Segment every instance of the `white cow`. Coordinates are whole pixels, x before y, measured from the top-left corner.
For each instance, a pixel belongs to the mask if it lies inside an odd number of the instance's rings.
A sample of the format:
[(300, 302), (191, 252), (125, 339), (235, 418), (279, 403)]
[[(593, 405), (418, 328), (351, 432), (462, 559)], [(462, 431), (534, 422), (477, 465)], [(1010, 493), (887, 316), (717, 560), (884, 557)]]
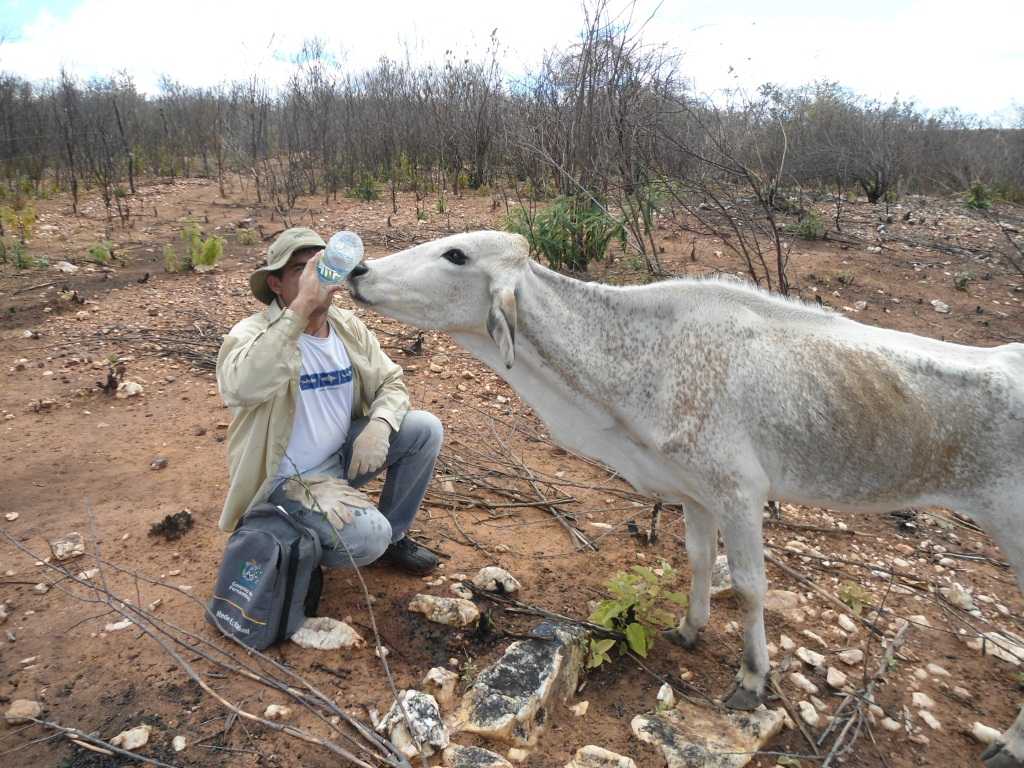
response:
[[(351, 295), (360, 304), (414, 326), (444, 331), (507, 380), (563, 445), (609, 464), (645, 496), (683, 505), (692, 582), (688, 615), (668, 636), (691, 649), (710, 618), (710, 576), (721, 531), (744, 624), (744, 656), (727, 704), (741, 710), (756, 706), (770, 667), (762, 616), (766, 585), (761, 527), (765, 499), (850, 511), (881, 512), (927, 505), (963, 511), (994, 537), (1024, 586), (1024, 344), (974, 348), (860, 324), (832, 312), (767, 293), (737, 281), (680, 279), (642, 287), (617, 288), (566, 278), (529, 260), (527, 242), (518, 235), (484, 231), (442, 238), (359, 266), (349, 279)], [(1024, 766), (1024, 711), (984, 756), (991, 766)]]

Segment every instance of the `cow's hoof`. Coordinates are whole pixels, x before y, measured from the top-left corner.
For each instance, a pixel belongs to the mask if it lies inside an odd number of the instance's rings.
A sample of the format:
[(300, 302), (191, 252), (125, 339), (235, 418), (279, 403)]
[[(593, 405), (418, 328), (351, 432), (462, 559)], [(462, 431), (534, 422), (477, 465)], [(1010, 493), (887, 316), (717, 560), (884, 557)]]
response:
[(692, 638), (687, 638), (679, 627), (671, 629), (662, 631), (662, 636), (674, 644), (681, 646), (686, 649), (691, 651), (695, 649), (697, 644), (697, 639), (696, 635)]
[(727, 708), (740, 711), (750, 711), (756, 708), (761, 702), (760, 698), (755, 691), (751, 691), (743, 688), (737, 685), (731, 693), (727, 691), (727, 696), (725, 703)]
[(989, 768), (1024, 768), (1024, 761), (1018, 759), (1009, 753), (1004, 742), (997, 740), (990, 745), (980, 756), (980, 760)]

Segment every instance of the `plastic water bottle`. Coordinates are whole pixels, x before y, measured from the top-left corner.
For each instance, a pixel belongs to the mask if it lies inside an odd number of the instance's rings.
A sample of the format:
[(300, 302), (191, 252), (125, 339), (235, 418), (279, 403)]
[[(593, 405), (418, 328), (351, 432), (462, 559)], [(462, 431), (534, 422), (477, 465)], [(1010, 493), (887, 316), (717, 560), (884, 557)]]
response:
[(317, 269), (320, 280), (325, 283), (334, 284), (346, 278), (351, 271), (359, 264), (363, 257), (364, 251), (361, 239), (356, 233), (349, 231), (341, 231), (333, 235), (328, 242), (320, 258)]

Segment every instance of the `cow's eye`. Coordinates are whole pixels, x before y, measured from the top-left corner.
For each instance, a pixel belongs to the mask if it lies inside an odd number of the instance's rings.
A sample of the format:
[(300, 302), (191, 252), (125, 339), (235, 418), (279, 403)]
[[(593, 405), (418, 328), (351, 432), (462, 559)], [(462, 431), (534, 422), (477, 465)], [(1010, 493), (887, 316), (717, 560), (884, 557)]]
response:
[(468, 261), (467, 256), (459, 249), (455, 248), (447, 251), (442, 254), (442, 258), (446, 259), (453, 264), (460, 266), (464, 265)]

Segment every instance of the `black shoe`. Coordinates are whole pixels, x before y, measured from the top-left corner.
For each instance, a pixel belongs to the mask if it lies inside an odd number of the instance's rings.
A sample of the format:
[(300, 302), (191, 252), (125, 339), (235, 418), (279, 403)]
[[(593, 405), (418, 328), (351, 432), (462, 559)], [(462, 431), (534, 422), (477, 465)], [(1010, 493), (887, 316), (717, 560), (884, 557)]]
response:
[(389, 545), (385, 552), (373, 565), (378, 566), (389, 565), (410, 574), (423, 576), (431, 573), (439, 564), (439, 560), (431, 551), (416, 543), (406, 536), (396, 542)]

